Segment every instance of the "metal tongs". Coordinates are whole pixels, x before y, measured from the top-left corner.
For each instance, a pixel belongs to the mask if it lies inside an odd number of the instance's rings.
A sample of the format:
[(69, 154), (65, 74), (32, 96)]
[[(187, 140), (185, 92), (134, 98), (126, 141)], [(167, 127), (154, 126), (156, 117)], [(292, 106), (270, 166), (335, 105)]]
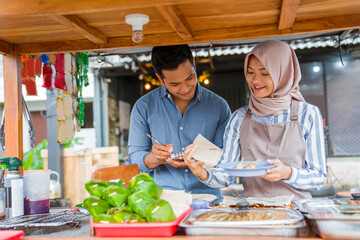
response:
[[(28, 109), (25, 101), (23, 95), (22, 97), (22, 110), (23, 114), (29, 125), (29, 129), (28, 129), (31, 141), (31, 147), (34, 148), (35, 144), (35, 131), (32, 122), (31, 116)], [(5, 112), (4, 110), (0, 127), (0, 141), (3, 151), (5, 151)]]

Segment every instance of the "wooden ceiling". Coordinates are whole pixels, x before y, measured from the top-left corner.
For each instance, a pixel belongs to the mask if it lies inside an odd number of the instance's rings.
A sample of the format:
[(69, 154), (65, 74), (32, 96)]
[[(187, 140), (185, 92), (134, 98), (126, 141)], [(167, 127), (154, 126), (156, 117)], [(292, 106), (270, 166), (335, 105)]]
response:
[[(4, 54), (14, 53), (19, 54), (28, 54), (119, 49), (188, 43), (214, 42), (272, 37), (334, 31), (360, 28), (360, 0), (212, 0), (75, 0), (71, 1), (61, 0), (1, 0), (0, 15), (0, 52)], [(139, 44), (132, 42), (131, 38), (132, 32), (131, 26), (125, 23), (125, 15), (139, 13), (150, 15), (150, 22), (144, 26), (144, 40)]]

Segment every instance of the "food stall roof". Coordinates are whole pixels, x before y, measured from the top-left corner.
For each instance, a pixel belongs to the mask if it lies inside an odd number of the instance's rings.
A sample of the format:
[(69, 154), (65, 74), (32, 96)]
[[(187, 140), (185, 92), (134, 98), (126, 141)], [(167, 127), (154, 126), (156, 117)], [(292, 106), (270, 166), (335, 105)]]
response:
[[(196, 44), (213, 42), (240, 41), (251, 39), (260, 39), (329, 32), (351, 29), (356, 29), (360, 27), (360, 0), (354, 0), (243, 0), (155, 0), (151, 1), (145, 0), (100, 0), (89, 1), (83, 0), (72, 1), (54, 0), (50, 1), (10, 0), (2, 0), (2, 6), (0, 10), (0, 52), (4, 54), (15, 53), (19, 55), (45, 53), (87, 51), (99, 51), (117, 49), (144, 48), (156, 45), (189, 44)], [(150, 21), (144, 27), (144, 40), (140, 43), (133, 42), (131, 38), (133, 28), (125, 22), (125, 16), (134, 13), (148, 14)]]

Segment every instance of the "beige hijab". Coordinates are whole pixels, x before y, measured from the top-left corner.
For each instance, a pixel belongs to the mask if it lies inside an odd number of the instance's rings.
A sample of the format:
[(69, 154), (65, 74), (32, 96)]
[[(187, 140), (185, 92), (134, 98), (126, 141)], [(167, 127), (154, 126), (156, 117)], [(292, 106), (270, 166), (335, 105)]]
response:
[(249, 58), (252, 55), (256, 56), (264, 66), (269, 73), (274, 83), (274, 91), (270, 96), (263, 98), (257, 98), (250, 87), (251, 96), (249, 103), (249, 107), (257, 116), (280, 115), (282, 111), (289, 108), (292, 100), (293, 99), (300, 101), (305, 101), (299, 90), (298, 84), (301, 78), (301, 73), (298, 60), (294, 51), (288, 44), (274, 40), (267, 40), (256, 45), (251, 52), (248, 53), (245, 59), (244, 71), (246, 77)]

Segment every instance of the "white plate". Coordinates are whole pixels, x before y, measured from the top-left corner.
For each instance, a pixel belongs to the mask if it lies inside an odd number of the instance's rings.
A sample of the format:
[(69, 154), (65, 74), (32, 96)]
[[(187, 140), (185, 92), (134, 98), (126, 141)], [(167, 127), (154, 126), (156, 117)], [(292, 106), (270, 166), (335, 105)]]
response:
[[(277, 166), (274, 164), (270, 164), (264, 161), (260, 161), (256, 166), (256, 168), (252, 168), (246, 169), (245, 168), (239, 169), (233, 168), (240, 162), (230, 162), (217, 165), (219, 166), (217, 167), (222, 168), (224, 169), (232, 176), (244, 177), (248, 177), (261, 176), (266, 174), (266, 170), (268, 169)], [(243, 166), (245, 167), (249, 164), (255, 161), (243, 161)]]

